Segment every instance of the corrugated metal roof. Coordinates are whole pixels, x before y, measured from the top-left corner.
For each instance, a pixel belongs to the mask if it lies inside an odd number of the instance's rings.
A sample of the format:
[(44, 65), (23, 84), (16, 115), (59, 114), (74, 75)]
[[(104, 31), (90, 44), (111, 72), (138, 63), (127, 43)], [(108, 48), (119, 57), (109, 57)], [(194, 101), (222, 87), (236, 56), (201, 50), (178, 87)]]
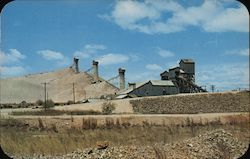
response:
[(159, 75), (167, 74), (168, 73), (167, 69), (166, 71), (163, 72)]
[(122, 99), (128, 96), (127, 94), (124, 94), (117, 96), (116, 99)]
[(160, 86), (174, 86), (173, 82), (170, 80), (151, 80), (149, 81), (153, 84), (151, 85)]
[(181, 59), (180, 64), (182, 60), (184, 63), (194, 63), (193, 59)]
[(127, 94), (131, 92), (132, 90), (133, 92), (133, 88), (131, 87), (128, 88), (117, 93), (120, 94)]
[(116, 99), (120, 99), (129, 98), (133, 98), (138, 97), (134, 94), (122, 94), (118, 96), (117, 95)]
[[(123, 90), (117, 94), (127, 94), (133, 91), (134, 90), (132, 86), (128, 88), (124, 90)], [(141, 82), (135, 83), (135, 89), (136, 89), (149, 82), (150, 81), (144, 81), (146, 82)]]
[(180, 73), (184, 73), (186, 72), (181, 69), (180, 70)]
[(172, 70), (179, 69), (181, 68), (178, 66), (176, 67), (171, 68), (170, 67), (169, 72)]
[(117, 94), (127, 94), (131, 92), (135, 89), (136, 89), (148, 83), (149, 82), (151, 82), (153, 86), (175, 86), (173, 82), (170, 80), (148, 80), (150, 81), (140, 82), (136, 83), (135, 87), (133, 90), (133, 87), (132, 86), (124, 90), (123, 90)]

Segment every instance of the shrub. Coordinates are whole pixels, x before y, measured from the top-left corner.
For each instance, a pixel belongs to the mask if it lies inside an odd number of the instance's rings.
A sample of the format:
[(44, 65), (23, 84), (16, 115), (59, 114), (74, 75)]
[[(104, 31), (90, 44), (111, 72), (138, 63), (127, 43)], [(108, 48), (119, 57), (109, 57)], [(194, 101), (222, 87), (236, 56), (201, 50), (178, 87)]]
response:
[(46, 101), (46, 107), (49, 108), (56, 106), (55, 105), (53, 101), (53, 100), (50, 99)]
[(103, 103), (102, 106), (102, 113), (108, 115), (108, 114), (112, 114), (112, 113), (115, 109), (115, 104), (111, 102), (107, 101)]
[(58, 133), (58, 128), (57, 130), (56, 124), (53, 123), (51, 126), (51, 130), (54, 132)]
[(97, 119), (93, 118), (89, 118), (85, 119), (83, 117), (82, 124), (82, 129), (93, 129), (97, 128)]
[(23, 108), (24, 107), (28, 107), (29, 104), (25, 101), (22, 101), (19, 105), (19, 107)]
[(114, 126), (114, 124), (115, 126), (113, 118), (106, 118), (105, 120), (106, 124), (106, 128), (110, 129), (115, 127)]
[(74, 101), (69, 100), (68, 102), (67, 100), (67, 105), (75, 104)]
[(36, 105), (41, 106), (45, 103), (40, 99), (36, 101)]

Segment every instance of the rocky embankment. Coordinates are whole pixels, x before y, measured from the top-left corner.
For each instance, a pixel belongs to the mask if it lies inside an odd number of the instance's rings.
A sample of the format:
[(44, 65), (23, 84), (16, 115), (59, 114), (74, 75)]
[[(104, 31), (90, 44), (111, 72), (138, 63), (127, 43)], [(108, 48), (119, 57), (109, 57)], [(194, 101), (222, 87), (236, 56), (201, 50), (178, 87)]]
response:
[(168, 96), (154, 97), (141, 98), (129, 100), (133, 108), (134, 112), (138, 113), (147, 114), (185, 114), (208, 113), (215, 113), (238, 112), (249, 112), (249, 104), (250, 91), (244, 91), (240, 92), (230, 92), (208, 93), (196, 93), (172, 95)]
[(116, 146), (114, 147), (109, 145), (108, 142), (103, 142), (97, 143), (96, 147), (82, 150), (78, 150), (69, 154), (64, 155), (60, 156), (49, 156), (37, 155), (31, 156), (13, 157), (18, 159), (25, 158), (50, 159), (86, 159), (134, 159), (141, 159), (148, 158), (146, 159), (165, 158), (178, 158), (187, 159), (191, 158), (193, 159), (197, 158), (201, 159), (204, 158), (208, 159), (231, 158), (237, 158), (243, 155), (247, 150), (249, 141), (243, 142), (245, 143), (239, 141), (230, 134), (222, 129), (216, 129), (218, 130), (211, 131), (201, 135), (178, 142), (166, 144), (160, 143), (150, 146)]

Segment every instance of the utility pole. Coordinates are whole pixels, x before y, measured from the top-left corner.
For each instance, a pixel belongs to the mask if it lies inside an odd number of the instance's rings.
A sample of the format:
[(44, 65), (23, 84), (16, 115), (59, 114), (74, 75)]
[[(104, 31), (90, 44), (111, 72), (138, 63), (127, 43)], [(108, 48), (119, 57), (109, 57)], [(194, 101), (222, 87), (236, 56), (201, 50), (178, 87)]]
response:
[(75, 105), (75, 93), (74, 84), (76, 83), (73, 83), (73, 101)]
[(45, 83), (40, 83), (44, 85), (44, 94), (45, 92), (44, 97), (44, 108), (46, 112), (47, 107), (46, 103), (47, 99), (47, 95), (46, 86), (48, 83), (44, 82)]
[(215, 89), (215, 85), (211, 85), (211, 89), (213, 93)]

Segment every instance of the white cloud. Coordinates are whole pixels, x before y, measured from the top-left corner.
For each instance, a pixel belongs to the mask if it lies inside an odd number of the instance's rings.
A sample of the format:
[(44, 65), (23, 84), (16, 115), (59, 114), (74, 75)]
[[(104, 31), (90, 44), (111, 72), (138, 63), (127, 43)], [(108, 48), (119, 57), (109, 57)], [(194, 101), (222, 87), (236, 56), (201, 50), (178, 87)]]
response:
[(179, 66), (179, 62), (181, 61), (178, 60), (176, 61), (174, 61), (166, 62), (166, 66), (167, 70), (171, 68), (173, 68)]
[(143, 82), (149, 80), (158, 80), (160, 79), (160, 75), (159, 75), (160, 73), (156, 71), (145, 71), (143, 72), (136, 72), (130, 73), (132, 72), (127, 72), (126, 77), (127, 82)]
[(85, 49), (92, 50), (104, 50), (107, 48), (103, 45), (97, 44), (87, 44), (86, 46), (85, 44)]
[(129, 59), (129, 57), (121, 54), (107, 54), (102, 56), (98, 58), (97, 57), (97, 61), (101, 64), (99, 65), (106, 65), (117, 64), (127, 62)]
[(7, 66), (9, 67), (5, 66), (0, 66), (0, 75), (4, 77), (14, 76), (23, 75), (25, 73), (26, 73), (25, 67), (24, 69), (22, 66)]
[[(185, 8), (179, 4), (175, 1), (147, 0), (143, 1), (117, 1), (111, 14), (112, 15), (102, 15), (104, 16), (98, 15), (103, 19), (112, 20), (123, 29), (134, 30), (145, 33), (149, 34), (162, 33), (171, 33), (185, 30), (189, 26), (194, 26), (201, 27), (204, 31), (211, 32), (223, 32), (227, 31), (248, 32), (249, 30), (249, 17), (247, 9), (243, 5), (239, 3), (238, 7), (234, 8), (225, 8), (225, 4), (232, 3), (232, 1), (204, 1), (203, 5), (190, 7)], [(165, 13), (170, 13), (171, 16), (169, 17), (164, 16)]]
[(136, 25), (133, 26), (136, 22), (137, 21), (144, 18), (154, 19), (159, 18), (160, 15), (158, 11), (152, 7), (150, 6), (148, 6), (144, 3), (143, 3), (136, 1), (118, 1), (113, 12), (112, 11), (112, 15), (116, 22), (117, 23), (123, 27), (134, 28)]
[(74, 56), (80, 58), (84, 59), (85, 58), (89, 58), (90, 56), (91, 55), (87, 52), (80, 51), (76, 51), (74, 54)]
[(206, 21), (203, 23), (203, 27), (205, 31), (212, 32), (224, 32), (229, 31), (248, 32), (249, 30), (249, 16), (246, 9), (242, 4), (239, 8), (229, 8), (222, 11), (208, 21)]
[(249, 56), (249, 48), (247, 48), (245, 49), (234, 50), (228, 51), (224, 54), (229, 55), (236, 55), (245, 56)]
[(63, 59), (56, 62), (56, 64), (60, 67), (65, 66), (69, 66), (71, 61), (70, 60), (68, 57), (64, 57)]
[(14, 58), (19, 59), (24, 59), (26, 56), (22, 54), (16, 49), (10, 49), (10, 53)]
[(240, 50), (239, 55), (244, 56), (249, 56), (249, 50), (250, 52), (249, 47), (248, 49), (244, 49)]
[(92, 56), (92, 55), (97, 53), (99, 51), (106, 50), (106, 46), (99, 44), (87, 44), (83, 47), (85, 48), (82, 50), (75, 51), (74, 56), (75, 56), (79, 58), (88, 58)]
[(109, 15), (105, 14), (100, 14), (96, 16), (100, 18), (108, 21), (112, 21), (112, 19)]
[(130, 54), (129, 57), (129, 59), (133, 62), (139, 61), (140, 60), (138, 56), (139, 55), (134, 54)]
[(204, 84), (208, 86), (215, 85), (216, 88), (220, 90), (229, 90), (239, 88), (248, 88), (249, 86), (249, 67), (248, 63), (223, 63), (225, 64), (213, 65), (205, 65), (201, 67), (197, 68), (196, 81), (199, 85), (204, 85)]
[(162, 67), (156, 64), (147, 64), (146, 67), (146, 69), (151, 70), (162, 70)]
[(64, 58), (63, 54), (59, 52), (48, 50), (43, 50), (36, 52), (44, 58), (44, 59), (49, 60), (63, 60)]
[(165, 49), (158, 48), (158, 54), (162, 57), (173, 57), (175, 54), (172, 52), (168, 50), (163, 50)]
[(25, 68), (23, 67), (21, 61), (25, 59), (26, 57), (26, 56), (16, 49), (9, 49), (9, 52), (7, 53), (0, 51), (0, 75), (3, 77), (15, 76), (22, 75), (26, 72)]
[(0, 65), (7, 64), (11, 64), (19, 62), (21, 62), (19, 61), (26, 58), (26, 56), (20, 52), (16, 49), (9, 49), (9, 53), (0, 52)]
[(58, 52), (50, 50), (39, 50), (41, 51), (37, 51), (37, 54), (41, 55), (44, 59), (51, 61), (56, 61), (56, 63), (58, 66), (62, 66), (69, 65), (70, 63), (70, 62), (69, 58), (65, 56), (60, 52)]

